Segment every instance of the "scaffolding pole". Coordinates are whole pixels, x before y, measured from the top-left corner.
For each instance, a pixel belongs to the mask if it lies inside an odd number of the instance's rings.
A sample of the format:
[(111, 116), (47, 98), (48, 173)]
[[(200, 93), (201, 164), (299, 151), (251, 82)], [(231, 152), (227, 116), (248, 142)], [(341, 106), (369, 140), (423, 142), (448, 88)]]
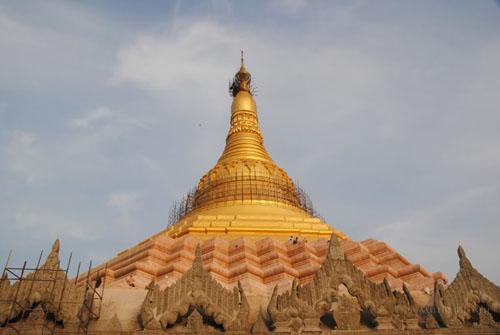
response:
[[(107, 262), (104, 269), (103, 276), (99, 276), (99, 270), (96, 270), (96, 280), (94, 286), (92, 283), (92, 278), (91, 274), (92, 262), (90, 262), (89, 267), (86, 278), (84, 296), (81, 308), (78, 314), (79, 323), (78, 328), (78, 335), (82, 334), (87, 335), (89, 326), (91, 320), (95, 320), (99, 318), (101, 313), (103, 296), (106, 278), (107, 268)], [(97, 299), (99, 303), (97, 311), (94, 311), (94, 304)]]

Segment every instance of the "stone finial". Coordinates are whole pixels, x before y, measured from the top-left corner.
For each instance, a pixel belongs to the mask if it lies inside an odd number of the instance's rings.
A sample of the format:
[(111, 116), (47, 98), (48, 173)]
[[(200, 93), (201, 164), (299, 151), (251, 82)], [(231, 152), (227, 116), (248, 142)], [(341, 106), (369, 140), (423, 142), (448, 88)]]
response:
[(457, 252), (459, 259), (459, 264), (462, 271), (463, 268), (463, 271), (468, 271), (465, 269), (471, 269), (472, 267), (473, 269), (472, 264), (468, 258), (467, 257), (465, 251), (462, 246), (459, 245)]
[(335, 233), (332, 233), (331, 238), (329, 244), (329, 250), (328, 257), (333, 260), (344, 260), (345, 258), (344, 253), (339, 240)]
[(60, 250), (60, 240), (58, 239), (56, 239), (52, 246), (51, 253), (58, 253)]
[(462, 246), (460, 244), (457, 250), (457, 254), (458, 252), (459, 259), (462, 259), (466, 257), (466, 254)]
[(202, 256), (201, 247), (199, 243), (197, 243), (195, 250), (195, 256), (192, 267), (195, 272), (198, 272), (202, 270), (203, 268), (203, 263)]

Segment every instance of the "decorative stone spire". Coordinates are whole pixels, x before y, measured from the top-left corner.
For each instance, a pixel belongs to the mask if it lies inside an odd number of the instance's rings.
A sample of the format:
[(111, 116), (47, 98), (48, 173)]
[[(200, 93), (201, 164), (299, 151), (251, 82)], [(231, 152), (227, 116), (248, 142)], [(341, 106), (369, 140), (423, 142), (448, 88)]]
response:
[(340, 242), (335, 233), (332, 233), (331, 236), (329, 243), (328, 257), (333, 260), (344, 260), (345, 258), (343, 250), (341, 246)]
[(203, 264), (201, 248), (200, 244), (199, 243), (196, 245), (195, 252), (195, 258), (193, 262), (192, 268), (193, 268), (195, 272), (201, 272), (203, 268)]

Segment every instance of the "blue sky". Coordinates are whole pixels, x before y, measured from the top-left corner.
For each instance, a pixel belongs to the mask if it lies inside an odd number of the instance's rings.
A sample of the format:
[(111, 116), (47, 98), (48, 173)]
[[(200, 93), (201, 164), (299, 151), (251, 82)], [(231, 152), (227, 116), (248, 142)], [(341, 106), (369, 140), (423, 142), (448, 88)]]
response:
[(419, 262), (431, 271), (443, 271), (452, 279), (458, 269), (456, 247), (461, 243), (478, 269), (491, 279), (500, 283), (498, 236), (500, 232), (500, 7), (496, 1), (300, 1), (208, 2), (67, 1), (3, 1), (0, 6), (0, 258), (5, 259), (9, 249), (14, 249), (15, 261), (34, 260), (40, 249), (46, 249), (59, 236), (65, 256), (72, 250), (77, 260), (102, 262), (165, 227), (171, 204), (189, 190), (215, 162), (222, 151), (229, 121), (230, 101), (226, 85), (238, 67), (240, 48), (246, 51), (246, 62), (259, 92), (256, 98), (266, 146), (276, 162), (307, 190), (319, 212), (332, 224), (357, 240), (372, 238), (384, 240), (413, 262)]

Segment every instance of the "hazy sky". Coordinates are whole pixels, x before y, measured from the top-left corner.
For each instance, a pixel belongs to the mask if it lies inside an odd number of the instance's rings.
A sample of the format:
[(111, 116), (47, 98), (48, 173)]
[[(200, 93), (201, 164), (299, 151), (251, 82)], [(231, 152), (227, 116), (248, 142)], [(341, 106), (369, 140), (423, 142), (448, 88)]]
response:
[(495, 282), (500, 283), (500, 148), (500, 5), (494, 1), (248, 1), (206, 1), (202, 5), (184, 1), (12, 1), (0, 2), (0, 263), (4, 262), (9, 249), (13, 249), (18, 263), (27, 258), (33, 262), (41, 248), (47, 250), (55, 238), (60, 237), (64, 256), (73, 251), (76, 259), (99, 263), (166, 227), (170, 205), (196, 184), (201, 175), (213, 166), (222, 150), (229, 123), (230, 101), (227, 84), (239, 66), (239, 49), (246, 51), (246, 62), (259, 92), (256, 98), (266, 147), (276, 162), (309, 193), (315, 205), (328, 222), (357, 240), (372, 238), (384, 240), (412, 262), (418, 262), (431, 271), (444, 271), (452, 280), (459, 266), (455, 248), (461, 243), (477, 268)]

